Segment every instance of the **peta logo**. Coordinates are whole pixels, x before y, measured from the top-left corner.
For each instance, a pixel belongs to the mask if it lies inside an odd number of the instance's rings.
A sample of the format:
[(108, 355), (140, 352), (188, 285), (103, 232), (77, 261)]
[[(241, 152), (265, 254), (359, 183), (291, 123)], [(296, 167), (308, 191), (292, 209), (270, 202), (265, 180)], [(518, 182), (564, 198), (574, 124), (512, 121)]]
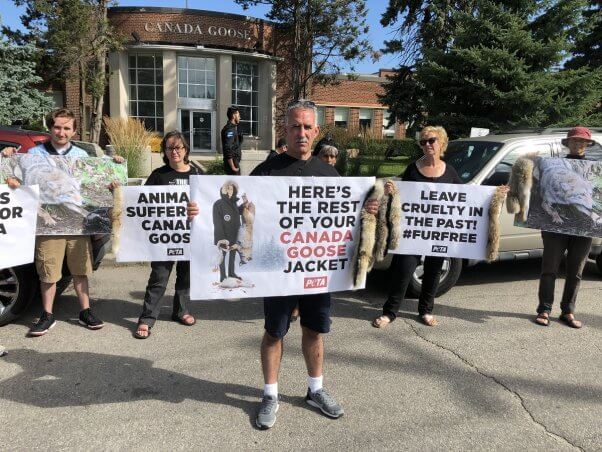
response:
[(183, 256), (184, 254), (184, 249), (182, 248), (168, 248), (167, 251), (167, 255), (170, 256)]
[(434, 253), (447, 253), (447, 246), (437, 245), (433, 245), (431, 251)]

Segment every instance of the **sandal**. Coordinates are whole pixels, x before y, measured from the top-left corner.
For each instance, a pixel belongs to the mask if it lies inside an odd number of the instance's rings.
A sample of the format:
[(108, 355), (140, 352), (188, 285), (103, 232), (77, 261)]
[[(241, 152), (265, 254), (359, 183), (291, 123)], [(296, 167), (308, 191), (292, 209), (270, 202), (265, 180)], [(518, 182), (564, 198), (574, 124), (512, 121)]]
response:
[(392, 321), (390, 317), (386, 315), (382, 315), (380, 316), (375, 318), (371, 323), (372, 326), (376, 328), (386, 328)]
[(433, 316), (429, 314), (425, 314), (420, 316), (420, 321), (425, 325), (431, 327), (438, 325), (438, 323), (437, 319)]
[[(133, 335), (135, 338), (140, 339), (147, 339), (150, 335), (151, 333), (150, 328), (147, 324), (143, 323), (138, 323), (137, 328)], [(147, 328), (142, 328), (145, 327)]]
[(538, 314), (534, 321), (537, 324), (543, 326), (549, 326), (550, 322), (549, 319), (549, 315), (546, 311), (542, 313)]
[(186, 314), (181, 317), (176, 316), (172, 316), (172, 320), (176, 321), (185, 326), (190, 326), (195, 325), (196, 321), (195, 317), (189, 314)]
[(559, 317), (559, 321), (560, 321), (570, 327), (573, 328), (578, 329), (583, 327), (582, 322), (575, 319), (573, 314), (563, 314)]

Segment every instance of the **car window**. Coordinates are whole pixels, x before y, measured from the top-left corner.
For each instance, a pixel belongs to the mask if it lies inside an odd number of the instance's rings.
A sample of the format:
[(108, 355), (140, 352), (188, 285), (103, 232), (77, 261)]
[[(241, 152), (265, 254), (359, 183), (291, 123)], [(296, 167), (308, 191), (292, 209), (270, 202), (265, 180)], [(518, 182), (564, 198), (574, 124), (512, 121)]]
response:
[(443, 158), (445, 162), (451, 164), (454, 168), (463, 182), (469, 182), (496, 154), (504, 144), (500, 142), (466, 141), (454, 141), (449, 143), (448, 148)]
[(6, 147), (19, 147), (20, 145), (16, 143), (5, 141), (0, 141), (0, 150), (4, 149)]
[[(602, 147), (600, 143), (594, 141), (594, 144), (586, 148), (585, 158), (589, 160), (602, 161)], [(569, 153), (569, 148), (561, 144), (561, 150), (560, 155), (563, 156)]]
[(516, 161), (520, 157), (529, 154), (535, 154), (539, 156), (546, 157), (550, 157), (552, 154), (552, 149), (551, 144), (545, 143), (543, 144), (523, 145), (516, 148), (509, 153), (502, 159), (500, 163), (512, 166)]

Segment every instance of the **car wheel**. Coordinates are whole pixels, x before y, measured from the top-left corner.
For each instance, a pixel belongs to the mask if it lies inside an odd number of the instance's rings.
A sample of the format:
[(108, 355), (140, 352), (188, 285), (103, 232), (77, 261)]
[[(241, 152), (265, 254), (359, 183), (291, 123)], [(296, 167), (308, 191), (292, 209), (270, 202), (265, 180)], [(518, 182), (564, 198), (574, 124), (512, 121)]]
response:
[[(439, 285), (435, 296), (437, 297), (442, 295), (451, 289), (456, 283), (459, 278), (462, 268), (462, 259), (456, 258), (446, 258), (444, 261)], [(422, 278), (424, 271), (423, 263), (425, 258), (422, 258), (413, 275), (407, 290), (406, 296), (412, 298), (417, 298), (420, 294), (422, 283)]]
[(602, 273), (602, 254), (599, 254), (596, 259), (596, 261), (598, 269), (599, 272)]
[(30, 303), (35, 296), (38, 286), (36, 283), (38, 279), (33, 265), (29, 264), (27, 265), (4, 269), (0, 270), (0, 325), (5, 325), (20, 316)]

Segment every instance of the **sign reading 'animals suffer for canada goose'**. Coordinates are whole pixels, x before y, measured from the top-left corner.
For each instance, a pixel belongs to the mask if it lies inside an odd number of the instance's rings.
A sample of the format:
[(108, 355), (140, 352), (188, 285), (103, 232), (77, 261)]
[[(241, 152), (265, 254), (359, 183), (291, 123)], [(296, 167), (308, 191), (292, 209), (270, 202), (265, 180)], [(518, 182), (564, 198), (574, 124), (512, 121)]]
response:
[(528, 160), (517, 161), (513, 170), (513, 179), (519, 180), (518, 171), (521, 166), (525, 168), (524, 183), (516, 187), (516, 210), (515, 225), (578, 236), (602, 237), (602, 162), (577, 159), (557, 158), (533, 158), (532, 173), (530, 178)]
[(396, 182), (401, 200), (401, 234), (398, 246), (389, 252), (396, 254), (420, 255), (474, 259), (486, 259), (489, 230), (489, 209), (496, 187), (468, 185), (409, 182)]
[(118, 164), (107, 158), (85, 157), (51, 156), (21, 154), (6, 158), (0, 158), (0, 180), (4, 180), (8, 177), (16, 177), (25, 186), (39, 185), (40, 205), (37, 222), (37, 235), (87, 235), (111, 232), (111, 225), (109, 211), (113, 204), (113, 197), (107, 186), (114, 180), (123, 185), (127, 184), (127, 164)]
[(24, 187), (12, 190), (6, 185), (0, 185), (0, 269), (21, 265), (33, 262), (35, 241), (36, 218), (39, 200), (38, 186)]
[[(185, 209), (189, 199), (189, 186), (134, 186), (119, 188), (115, 193), (122, 193), (121, 213), (119, 217), (119, 225), (115, 225), (114, 235), (122, 245), (116, 250), (116, 261), (121, 262), (144, 261), (168, 261), (189, 260), (190, 226)], [(115, 201), (116, 209), (119, 204)], [(114, 250), (116, 244), (114, 239)]]
[(352, 288), (353, 256), (360, 229), (360, 212), (366, 195), (374, 183), (374, 178), (262, 177), (190, 176), (190, 199), (198, 204), (200, 213), (193, 219), (191, 231), (191, 299), (209, 299), (310, 294), (348, 290)]

